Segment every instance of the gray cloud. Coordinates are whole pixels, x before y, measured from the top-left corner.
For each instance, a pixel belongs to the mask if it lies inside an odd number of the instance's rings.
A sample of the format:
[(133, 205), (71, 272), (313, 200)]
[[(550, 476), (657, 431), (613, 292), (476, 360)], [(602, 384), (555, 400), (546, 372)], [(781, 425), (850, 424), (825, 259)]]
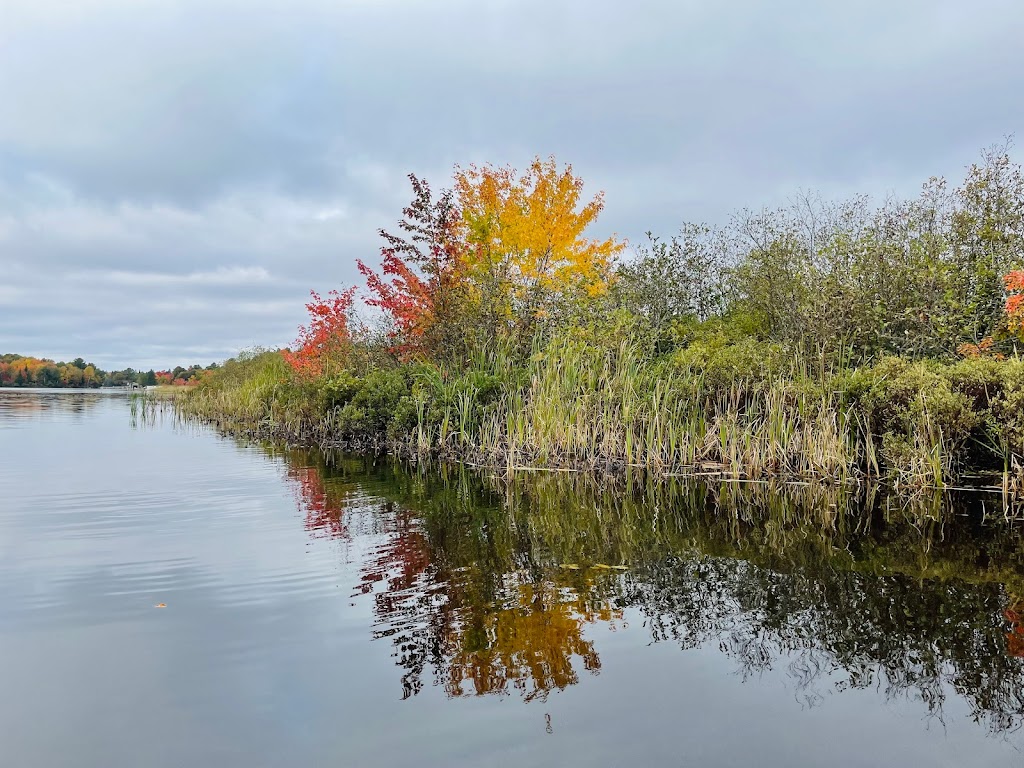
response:
[(958, 175), (981, 148), (1024, 125), (1018, 42), (1024, 31), (1024, 8), (1014, 0), (810, 3), (506, 0), (500, 2), (302, 1), (162, 0), (7, 0), (0, 8), (0, 350), (61, 357), (87, 356), (104, 365), (158, 366), (224, 357), (251, 343), (282, 344), (293, 338), (309, 288), (323, 290), (357, 280), (354, 259), (375, 257), (377, 228), (393, 223), (407, 197), (405, 173), (416, 172), (442, 185), (455, 162), (521, 163), (535, 154), (554, 153), (608, 195), (604, 227), (636, 240), (647, 229), (670, 233), (684, 219), (722, 220), (734, 208), (778, 203), (803, 186), (838, 195), (860, 192), (910, 194), (930, 174)]

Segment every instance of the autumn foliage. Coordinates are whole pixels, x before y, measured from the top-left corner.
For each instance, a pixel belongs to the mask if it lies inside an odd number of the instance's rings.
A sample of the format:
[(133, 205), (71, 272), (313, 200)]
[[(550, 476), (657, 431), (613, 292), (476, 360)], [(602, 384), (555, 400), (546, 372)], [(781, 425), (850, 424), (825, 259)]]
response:
[[(208, 372), (202, 371), (195, 372), (191, 377), (187, 378), (180, 375), (176, 375), (176, 371), (166, 370), (164, 371), (156, 371), (155, 374), (156, 385), (167, 386), (196, 386)], [(185, 371), (189, 373), (193, 373), (192, 371)]]
[(1005, 359), (1005, 355), (995, 350), (995, 340), (991, 337), (986, 337), (977, 343), (964, 343), (957, 347), (957, 351), (960, 356), (969, 359), (977, 359), (988, 358), (998, 360)]
[(605, 204), (602, 192), (584, 201), (582, 179), (574, 174), (571, 166), (559, 167), (554, 158), (535, 159), (523, 174), (511, 167), (475, 166), (455, 169), (455, 189), (469, 238), (466, 269), (467, 297), (481, 323), (485, 343), (500, 338), (514, 338), (528, 344), (539, 323), (563, 308), (606, 293), (615, 260), (625, 245), (612, 238), (597, 240), (586, 237), (585, 232), (595, 223)]
[(343, 365), (351, 350), (351, 337), (349, 323), (356, 288), (350, 288), (343, 291), (331, 290), (326, 298), (311, 290), (312, 300), (305, 305), (311, 317), (309, 324), (300, 327), (300, 333), (295, 342), (296, 349), (283, 351), (284, 357), (294, 371), (304, 376), (314, 377), (327, 374)]
[(383, 232), (379, 263), (360, 263), (365, 302), (377, 311), (362, 319), (352, 311), (356, 288), (311, 298), (310, 319), (291, 351), (242, 358), (188, 401), (210, 414), (237, 414), (238, 423), (348, 447), (390, 448), (514, 465), (643, 466), (682, 472), (713, 465), (747, 477), (889, 477), (902, 488), (943, 487), (969, 470), (1015, 472), (1014, 489), (1024, 483), (1024, 389), (1020, 342), (1024, 333), (1024, 171), (999, 148), (987, 151), (959, 188), (931, 178), (917, 198), (873, 204), (865, 196), (832, 203), (808, 193), (779, 210), (742, 211), (720, 227), (691, 221), (668, 241), (650, 234), (650, 243), (620, 263), (625, 244), (598, 229), (605, 198), (585, 188), (571, 166), (537, 157), (523, 169), (485, 164), (456, 166), (448, 191), (410, 175), (413, 195), (395, 228)]
[(196, 384), (219, 366), (215, 364), (205, 367), (195, 364), (188, 367), (179, 366), (163, 371), (137, 371), (131, 368), (113, 371), (104, 371), (80, 357), (65, 363), (43, 358), (8, 353), (0, 355), (0, 387), (84, 388), (115, 387), (131, 382), (142, 385), (163, 384), (181, 386)]
[(77, 387), (97, 387), (102, 383), (103, 375), (94, 365), (85, 363), (80, 360), (76, 363), (65, 363), (44, 359), (14, 355), (5, 355), (0, 358), (0, 386)]
[(466, 248), (465, 229), (451, 191), (445, 191), (435, 200), (428, 184), (414, 175), (409, 175), (415, 198), (403, 211), (403, 218), (399, 223), (402, 236), (379, 230), (386, 243), (381, 250), (383, 274), (379, 274), (360, 260), (356, 261), (371, 294), (366, 303), (386, 311), (393, 323), (392, 337), (396, 340), (396, 350), (404, 357), (439, 354), (451, 340), (445, 336), (457, 309)]
[(467, 346), (479, 347), (504, 339), (529, 340), (537, 324), (560, 305), (600, 295), (606, 292), (615, 258), (625, 246), (613, 239), (593, 240), (584, 235), (603, 209), (603, 195), (583, 199), (583, 182), (568, 165), (561, 169), (554, 159), (537, 158), (523, 174), (510, 167), (474, 166), (456, 169), (454, 190), (442, 192), (435, 200), (427, 183), (410, 175), (415, 199), (403, 212), (399, 235), (383, 231), (382, 274), (359, 262), (370, 292), (369, 305), (381, 308), (391, 317), (396, 348), (403, 356), (443, 357)]
[(570, 165), (560, 169), (554, 158), (543, 160), (536, 158), (525, 173), (519, 174), (513, 167), (471, 166), (456, 171), (455, 184), (459, 202), (472, 244), (470, 273), (480, 285), (489, 283), (501, 286), (508, 293), (497, 297), (511, 304), (513, 309), (536, 311), (539, 299), (546, 294), (580, 291), (594, 296), (606, 290), (613, 261), (625, 246), (613, 238), (598, 240), (587, 238), (584, 233), (594, 223), (604, 207), (604, 196), (600, 192), (588, 201), (583, 201), (583, 180), (574, 174)]
[(1004, 279), (1008, 295), (1005, 308), (1010, 329), (1017, 332), (1024, 331), (1024, 270), (1014, 270), (1005, 275)]

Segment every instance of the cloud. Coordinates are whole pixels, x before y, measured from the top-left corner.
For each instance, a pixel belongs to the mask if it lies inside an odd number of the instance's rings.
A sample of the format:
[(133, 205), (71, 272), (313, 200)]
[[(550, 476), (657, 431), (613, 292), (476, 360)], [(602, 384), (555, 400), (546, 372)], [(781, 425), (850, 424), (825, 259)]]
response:
[(157, 286), (166, 287), (180, 285), (200, 285), (231, 286), (265, 282), (270, 279), (270, 274), (264, 267), (220, 267), (213, 271), (179, 274), (155, 272), (135, 272), (125, 271), (91, 272), (79, 273), (76, 277), (88, 281), (104, 282), (124, 286)]
[[(170, 365), (201, 349), (219, 357), (233, 353), (240, 342), (282, 343), (294, 335), (309, 288), (323, 290), (357, 281), (355, 258), (373, 259), (379, 247), (375, 231), (394, 223), (408, 197), (407, 173), (414, 172), (442, 186), (455, 162), (521, 163), (536, 154), (555, 154), (608, 196), (602, 228), (638, 240), (647, 229), (671, 233), (684, 219), (722, 220), (734, 208), (778, 203), (801, 187), (838, 195), (860, 192), (911, 194), (930, 174), (958, 175), (982, 147), (1024, 126), (1024, 102), (1012, 97), (1024, 84), (1016, 53), (1024, 21), (1024, 7), (1012, 0), (815, 3), (707, 2), (528, 0), (494, 2), (385, 0), (355, 2), (235, 0), (81, 0), (7, 0), (0, 11), (0, 316), (3, 351), (103, 358), (121, 365)], [(114, 317), (127, 313), (149, 344), (119, 332)], [(182, 307), (171, 326), (151, 308)], [(206, 313), (219, 298), (224, 310), (218, 321)], [(241, 311), (243, 305), (267, 308), (264, 314)]]
[(13, 286), (7, 285), (0, 285), (0, 306), (16, 306), (22, 293), (21, 291)]

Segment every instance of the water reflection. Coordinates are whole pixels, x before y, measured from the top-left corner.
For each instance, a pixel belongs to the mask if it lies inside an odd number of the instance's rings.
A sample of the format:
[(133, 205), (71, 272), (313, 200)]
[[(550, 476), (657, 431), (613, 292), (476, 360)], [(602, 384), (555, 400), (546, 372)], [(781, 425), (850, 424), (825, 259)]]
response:
[(1009, 623), (1009, 630), (1006, 635), (1007, 645), (1007, 653), (1012, 656), (1024, 659), (1024, 599), (1017, 596), (1012, 596), (1011, 604), (1004, 612), (1004, 617)]
[(344, 491), (331, 493), (323, 471), (317, 467), (292, 464), (287, 467), (287, 477), (292, 485), (298, 507), (304, 512), (305, 528), (313, 537), (347, 539), (349, 535), (342, 518), (346, 507), (346, 496)]
[(102, 390), (45, 390), (21, 388), (17, 389), (0, 389), (0, 428), (13, 428), (18, 426), (20, 421), (55, 416), (75, 416), (83, 414), (110, 397), (125, 397), (124, 391)]
[[(382, 487), (403, 487), (400, 500), (382, 502), (375, 532), (384, 539), (363, 557), (357, 594), (372, 596), (375, 616), (373, 638), (390, 640), (397, 663), (402, 669), (402, 699), (419, 693), (427, 676), (451, 697), (518, 692), (526, 700), (544, 699), (550, 691), (577, 683), (580, 671), (597, 673), (601, 663), (593, 642), (583, 637), (584, 626), (600, 622), (613, 628), (624, 616), (594, 575), (568, 568), (540, 568), (519, 556), (513, 530), (492, 528), (502, 511), (483, 490), (450, 485), (423, 487), (423, 478), (382, 477)], [(307, 530), (315, 537), (350, 538), (345, 505), (383, 488), (357, 490), (347, 477), (365, 477), (362, 462), (350, 464), (351, 472), (308, 464), (311, 454), (293, 454), (286, 473), (296, 492)], [(433, 514), (408, 503), (419, 498)]]
[(426, 683), (439, 686), (451, 697), (491, 694), (541, 699), (601, 670), (601, 634), (641, 622), (651, 641), (689, 648), (714, 648), (733, 661), (743, 678), (783, 670), (797, 696), (810, 707), (844, 691), (874, 689), (885, 697), (917, 700), (927, 715), (940, 720), (951, 697), (966, 702), (972, 717), (994, 734), (1019, 730), (1024, 716), (1024, 570), (1020, 529), (983, 522), (984, 498), (926, 499), (928, 516), (887, 499), (830, 488), (648, 483), (640, 480), (606, 483), (558, 474), (495, 478), (458, 468), (409, 471), (391, 463), (287, 451), (286, 469), (311, 536), (345, 539), (352, 536), (349, 519), (355, 507), (374, 506), (372, 551), (359, 553), (358, 599), (372, 599), (374, 638), (391, 643), (404, 699), (416, 695)]

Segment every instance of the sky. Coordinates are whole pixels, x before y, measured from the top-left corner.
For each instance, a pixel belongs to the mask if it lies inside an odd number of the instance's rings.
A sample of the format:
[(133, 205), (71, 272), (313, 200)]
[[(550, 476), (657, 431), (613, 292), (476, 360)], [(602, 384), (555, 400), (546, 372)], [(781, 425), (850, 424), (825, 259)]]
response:
[(983, 148), (1016, 135), (1018, 161), (1024, 136), (1024, 4), (1017, 0), (863, 0), (859, 2), (582, 0), (0, 0), (0, 351), (66, 360), (81, 356), (105, 368), (161, 368), (222, 360), (248, 347), (288, 345), (295, 337), (310, 289), (322, 292), (360, 282), (354, 261), (379, 259), (379, 228), (393, 226), (411, 196), (406, 175), (413, 172), (444, 188), (456, 163), (524, 164), (539, 154), (570, 163), (590, 192), (605, 191), (607, 206), (594, 235), (616, 234), (638, 244), (647, 231), (670, 236), (685, 221), (723, 222), (737, 209), (781, 205), (803, 189), (838, 198), (856, 193), (912, 195), (933, 174), (959, 180)]

